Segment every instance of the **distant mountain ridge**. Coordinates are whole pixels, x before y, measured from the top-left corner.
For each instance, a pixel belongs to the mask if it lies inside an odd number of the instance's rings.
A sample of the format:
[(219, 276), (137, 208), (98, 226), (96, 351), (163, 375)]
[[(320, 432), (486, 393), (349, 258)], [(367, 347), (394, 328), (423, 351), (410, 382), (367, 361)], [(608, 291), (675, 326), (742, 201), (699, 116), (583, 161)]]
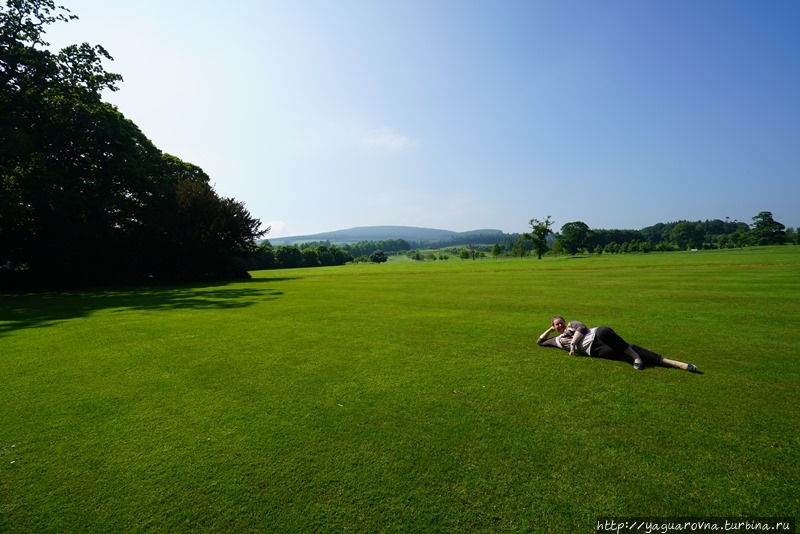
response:
[(377, 241), (393, 239), (403, 239), (409, 241), (436, 241), (475, 235), (495, 235), (500, 236), (505, 235), (503, 231), (496, 229), (481, 229), (461, 232), (439, 229), (405, 226), (366, 226), (308, 235), (292, 236), (272, 239), (266, 238), (275, 246), (286, 245), (317, 241), (329, 241), (333, 244), (357, 243), (363, 241)]

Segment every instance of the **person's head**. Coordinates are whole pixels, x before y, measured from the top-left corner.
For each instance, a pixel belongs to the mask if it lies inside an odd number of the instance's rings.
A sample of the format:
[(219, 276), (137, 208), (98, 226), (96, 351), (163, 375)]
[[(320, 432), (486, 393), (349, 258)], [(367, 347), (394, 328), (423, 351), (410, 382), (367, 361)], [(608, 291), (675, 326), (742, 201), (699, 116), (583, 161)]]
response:
[(552, 325), (560, 334), (563, 333), (566, 328), (566, 323), (565, 319), (561, 316), (554, 316), (552, 319)]

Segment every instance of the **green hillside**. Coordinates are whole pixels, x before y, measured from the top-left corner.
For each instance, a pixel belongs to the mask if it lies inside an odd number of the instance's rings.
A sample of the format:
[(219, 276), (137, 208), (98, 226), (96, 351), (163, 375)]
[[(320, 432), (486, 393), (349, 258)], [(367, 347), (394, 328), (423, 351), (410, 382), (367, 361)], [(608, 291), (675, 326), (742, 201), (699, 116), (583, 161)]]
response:
[(362, 241), (376, 241), (392, 239), (404, 239), (408, 241), (437, 241), (473, 235), (495, 235), (500, 236), (505, 235), (501, 230), (493, 229), (472, 230), (465, 232), (458, 232), (440, 229), (404, 226), (365, 226), (316, 234), (278, 238), (268, 240), (275, 246), (317, 241), (329, 241), (334, 244), (356, 243)]

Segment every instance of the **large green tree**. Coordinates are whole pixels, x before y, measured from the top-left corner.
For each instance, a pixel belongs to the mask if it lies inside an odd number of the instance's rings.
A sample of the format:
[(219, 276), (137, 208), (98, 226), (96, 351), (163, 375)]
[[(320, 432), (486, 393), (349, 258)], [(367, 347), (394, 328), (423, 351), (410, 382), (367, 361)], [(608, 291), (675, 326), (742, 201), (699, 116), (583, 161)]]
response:
[(687, 221), (681, 221), (674, 225), (670, 233), (670, 241), (674, 243), (681, 249), (692, 248), (701, 248), (705, 235), (705, 231), (702, 225), (698, 223), (694, 223)]
[(542, 256), (549, 250), (549, 245), (547, 239), (552, 232), (551, 230), (553, 223), (549, 214), (543, 222), (535, 218), (528, 221), (532, 231), (521, 234), (521, 238), (531, 242), (533, 250), (537, 253), (537, 257), (541, 260)]
[(784, 225), (774, 220), (771, 212), (767, 211), (763, 211), (752, 218), (753, 222), (750, 231), (752, 243), (760, 245), (781, 244), (786, 243), (786, 230)]
[(562, 226), (561, 231), (560, 240), (562, 245), (571, 255), (575, 255), (578, 251), (586, 247), (590, 231), (588, 225), (580, 221), (566, 223)]
[(50, 0), (7, 0), (0, 8), (0, 263), (40, 279), (89, 280), (121, 278), (231, 275), (235, 270), (232, 255), (248, 253), (263, 232), (241, 203), (216, 196), (203, 170), (159, 151), (132, 122), (101, 98), (103, 91), (114, 91), (123, 77), (106, 71), (102, 62), (113, 59), (101, 46), (71, 45), (53, 54), (44, 38), (47, 25), (77, 18)]

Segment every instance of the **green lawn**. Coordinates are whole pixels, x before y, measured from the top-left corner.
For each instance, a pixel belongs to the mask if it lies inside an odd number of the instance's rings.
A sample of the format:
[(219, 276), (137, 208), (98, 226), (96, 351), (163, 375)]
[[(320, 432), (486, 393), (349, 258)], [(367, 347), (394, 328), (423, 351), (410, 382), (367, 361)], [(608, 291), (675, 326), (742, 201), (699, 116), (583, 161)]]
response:
[[(800, 426), (797, 327), (800, 323), (800, 247), (786, 247), (639, 255), (509, 259), (412, 263), (401, 258), (386, 264), (257, 272), (250, 281), (213, 285), (0, 296), (0, 532), (339, 532), (343, 531), (468, 532), (592, 532), (600, 516), (800, 516)], [(654, 367), (640, 372), (621, 362), (573, 357), (534, 345), (553, 314), (614, 327), (624, 338), (672, 358), (695, 363), (704, 375)]]

